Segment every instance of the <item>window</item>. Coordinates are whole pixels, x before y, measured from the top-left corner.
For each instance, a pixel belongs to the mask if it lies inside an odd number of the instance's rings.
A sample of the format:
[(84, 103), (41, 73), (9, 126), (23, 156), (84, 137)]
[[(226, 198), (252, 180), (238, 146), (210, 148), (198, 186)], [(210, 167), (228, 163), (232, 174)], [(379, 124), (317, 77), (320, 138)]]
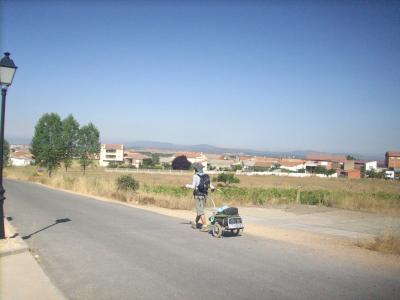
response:
[(116, 150), (114, 149), (108, 149), (107, 148), (106, 153), (116, 153)]
[(116, 157), (116, 155), (106, 155), (106, 158), (109, 159), (115, 159)]

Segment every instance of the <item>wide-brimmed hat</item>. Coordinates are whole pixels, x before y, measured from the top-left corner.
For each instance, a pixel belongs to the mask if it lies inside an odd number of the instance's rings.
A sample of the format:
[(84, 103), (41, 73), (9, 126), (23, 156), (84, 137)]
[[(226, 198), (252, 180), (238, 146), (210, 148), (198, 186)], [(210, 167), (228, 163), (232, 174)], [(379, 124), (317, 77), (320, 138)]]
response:
[(203, 171), (204, 167), (201, 163), (195, 163), (193, 164), (193, 168), (194, 168), (196, 172), (200, 172)]

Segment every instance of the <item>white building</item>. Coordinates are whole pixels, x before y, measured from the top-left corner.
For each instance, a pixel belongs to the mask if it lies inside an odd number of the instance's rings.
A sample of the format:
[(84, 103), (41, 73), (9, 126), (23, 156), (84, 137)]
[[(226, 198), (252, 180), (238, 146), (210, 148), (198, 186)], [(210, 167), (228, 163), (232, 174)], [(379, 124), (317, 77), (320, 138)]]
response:
[(32, 158), (32, 154), (30, 152), (26, 151), (16, 151), (10, 153), (10, 161), (12, 166), (26, 166), (30, 165), (33, 160)]
[(365, 165), (365, 169), (366, 171), (370, 171), (372, 170), (376, 171), (378, 167), (377, 166), (377, 161), (369, 161), (371, 162), (366, 162)]
[(103, 144), (101, 145), (100, 156), (100, 160), (99, 162), (100, 166), (108, 166), (110, 162), (123, 163), (124, 161), (124, 148), (123, 144)]
[(149, 159), (151, 157), (135, 152), (126, 152), (124, 155), (124, 159), (125, 163), (126, 163), (135, 167), (135, 168), (139, 168), (143, 163), (144, 158), (145, 159)]
[(176, 153), (175, 157), (182, 156), (186, 156), (186, 157), (191, 164), (197, 163), (201, 163), (203, 166), (205, 171), (206, 169), (207, 171), (207, 158), (203, 153), (193, 152), (179, 152), (181, 153)]

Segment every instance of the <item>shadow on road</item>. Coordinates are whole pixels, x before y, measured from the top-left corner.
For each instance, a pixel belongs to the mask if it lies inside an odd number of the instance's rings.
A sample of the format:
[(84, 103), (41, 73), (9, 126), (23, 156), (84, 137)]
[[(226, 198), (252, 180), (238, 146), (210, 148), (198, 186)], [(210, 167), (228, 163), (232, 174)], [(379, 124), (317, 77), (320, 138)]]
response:
[(22, 237), (24, 240), (28, 239), (32, 236), (51, 227), (56, 225), (60, 223), (63, 223), (71, 221), (72, 220), (68, 218), (64, 218), (62, 219), (58, 219), (52, 224), (45, 227), (30, 234)]

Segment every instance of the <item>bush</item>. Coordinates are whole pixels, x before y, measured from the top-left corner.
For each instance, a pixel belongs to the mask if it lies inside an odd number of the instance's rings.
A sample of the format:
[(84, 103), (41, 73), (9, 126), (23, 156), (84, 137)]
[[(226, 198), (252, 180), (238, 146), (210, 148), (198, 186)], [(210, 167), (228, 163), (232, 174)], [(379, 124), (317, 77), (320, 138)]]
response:
[(117, 178), (117, 186), (118, 190), (129, 191), (135, 191), (139, 189), (139, 182), (136, 180), (130, 175), (123, 175)]
[(300, 203), (302, 204), (315, 205), (319, 204), (323, 204), (327, 201), (324, 200), (329, 196), (329, 192), (328, 191), (320, 190), (313, 190), (309, 191), (301, 191), (300, 198)]
[(235, 177), (236, 176), (232, 173), (223, 173), (219, 174), (216, 181), (218, 182), (222, 182), (229, 185), (229, 184), (234, 183), (238, 183), (240, 182), (239, 178)]

